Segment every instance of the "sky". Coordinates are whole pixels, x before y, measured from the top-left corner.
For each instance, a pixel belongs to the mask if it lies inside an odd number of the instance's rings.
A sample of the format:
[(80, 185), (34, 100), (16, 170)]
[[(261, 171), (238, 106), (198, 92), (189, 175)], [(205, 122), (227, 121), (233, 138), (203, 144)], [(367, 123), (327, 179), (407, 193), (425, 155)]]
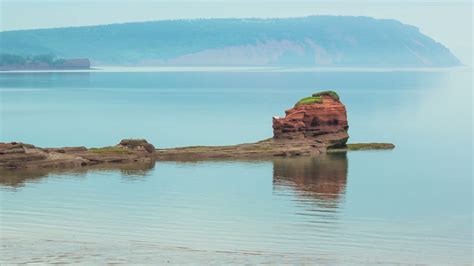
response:
[(313, 15), (338, 15), (367, 16), (378, 18), (397, 19), (403, 23), (416, 26), (424, 33), (446, 46), (466, 65), (472, 65), (472, 22), (473, 4), (472, 0), (327, 0), (278, 0), (274, 1), (264, 0), (98, 0), (94, 1), (88, 0), (0, 0), (0, 31), (58, 27), (79, 26), (155, 20), (202, 18), (281, 17), (293, 17)]

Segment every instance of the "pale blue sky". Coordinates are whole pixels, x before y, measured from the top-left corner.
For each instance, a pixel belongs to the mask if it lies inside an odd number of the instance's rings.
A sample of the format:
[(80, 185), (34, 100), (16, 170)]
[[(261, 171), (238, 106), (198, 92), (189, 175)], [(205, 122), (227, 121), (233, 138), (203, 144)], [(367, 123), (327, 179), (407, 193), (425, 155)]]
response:
[(472, 19), (473, 5), (471, 0), (400, 0), (396, 1), (390, 0), (337, 0), (333, 1), (315, 0), (279, 0), (275, 1), (261, 0), (150, 0), (102, 0), (98, 1), (82, 0), (0, 0), (0, 30), (5, 31), (9, 30), (74, 26), (105, 24), (136, 21), (195, 18), (234, 17), (285, 17), (315, 15), (344, 15), (367, 16), (378, 18), (392, 18), (419, 27), (421, 31), (447, 46), (466, 64), (472, 65)]

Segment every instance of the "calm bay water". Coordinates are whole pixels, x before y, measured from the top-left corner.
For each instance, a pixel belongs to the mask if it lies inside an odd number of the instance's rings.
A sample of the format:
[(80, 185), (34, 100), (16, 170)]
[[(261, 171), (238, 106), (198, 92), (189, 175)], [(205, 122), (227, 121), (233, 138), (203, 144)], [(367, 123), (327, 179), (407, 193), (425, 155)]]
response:
[(74, 172), (66, 171), (0, 172), (0, 263), (49, 262), (79, 263), (228, 262), (348, 263), (387, 263), (472, 264), (472, 69), (412, 71), (347, 70), (333, 71), (258, 69), (198, 70), (184, 71), (103, 71), (72, 73), (0, 73), (0, 141), (20, 141), (41, 146), (103, 146), (117, 144), (121, 138), (138, 137), (147, 139), (158, 147), (194, 145), (221, 145), (257, 141), (271, 136), (271, 116), (280, 115), (298, 99), (317, 91), (331, 89), (338, 91), (348, 110), (351, 142), (394, 142), (398, 147), (392, 151), (368, 151), (308, 158), (283, 158), (251, 161), (161, 162), (152, 165), (124, 166), (117, 168), (92, 168)]

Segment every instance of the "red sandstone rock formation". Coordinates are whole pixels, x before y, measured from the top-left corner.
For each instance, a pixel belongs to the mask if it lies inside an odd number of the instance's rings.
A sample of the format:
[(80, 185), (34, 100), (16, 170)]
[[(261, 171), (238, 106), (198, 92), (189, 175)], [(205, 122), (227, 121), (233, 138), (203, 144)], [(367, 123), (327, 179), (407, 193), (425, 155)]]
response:
[(296, 140), (313, 141), (317, 143), (322, 144), (327, 147), (344, 147), (349, 137), (347, 132), (348, 128), (348, 124), (345, 106), (340, 101), (336, 93), (332, 92), (323, 92), (314, 94), (310, 97), (304, 99), (297, 103), (295, 107), (286, 111), (286, 117), (283, 118), (273, 117), (273, 124), (274, 140)]

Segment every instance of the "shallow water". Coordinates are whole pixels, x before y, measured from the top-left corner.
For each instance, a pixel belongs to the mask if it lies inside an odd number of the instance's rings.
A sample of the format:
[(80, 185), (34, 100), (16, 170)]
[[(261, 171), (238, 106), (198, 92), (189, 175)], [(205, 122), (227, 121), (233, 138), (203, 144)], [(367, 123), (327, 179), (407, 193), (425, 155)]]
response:
[(74, 172), (0, 172), (0, 263), (40, 262), (109, 263), (197, 262), (306, 263), (386, 263), (471, 264), (472, 258), (472, 80), (471, 69), (411, 71), (381, 71), (255, 70), (191, 71), (167, 71), (52, 73), (0, 73), (0, 140), (5, 141), (20, 141), (42, 146), (109, 146), (126, 137), (143, 137), (160, 147), (206, 144), (219, 145), (256, 141), (271, 136), (271, 116), (282, 114), (295, 101), (317, 90), (336, 89), (348, 108), (351, 142), (388, 141), (398, 145), (394, 151), (368, 151), (318, 157), (247, 161), (161, 162), (151, 165), (92, 168)]

